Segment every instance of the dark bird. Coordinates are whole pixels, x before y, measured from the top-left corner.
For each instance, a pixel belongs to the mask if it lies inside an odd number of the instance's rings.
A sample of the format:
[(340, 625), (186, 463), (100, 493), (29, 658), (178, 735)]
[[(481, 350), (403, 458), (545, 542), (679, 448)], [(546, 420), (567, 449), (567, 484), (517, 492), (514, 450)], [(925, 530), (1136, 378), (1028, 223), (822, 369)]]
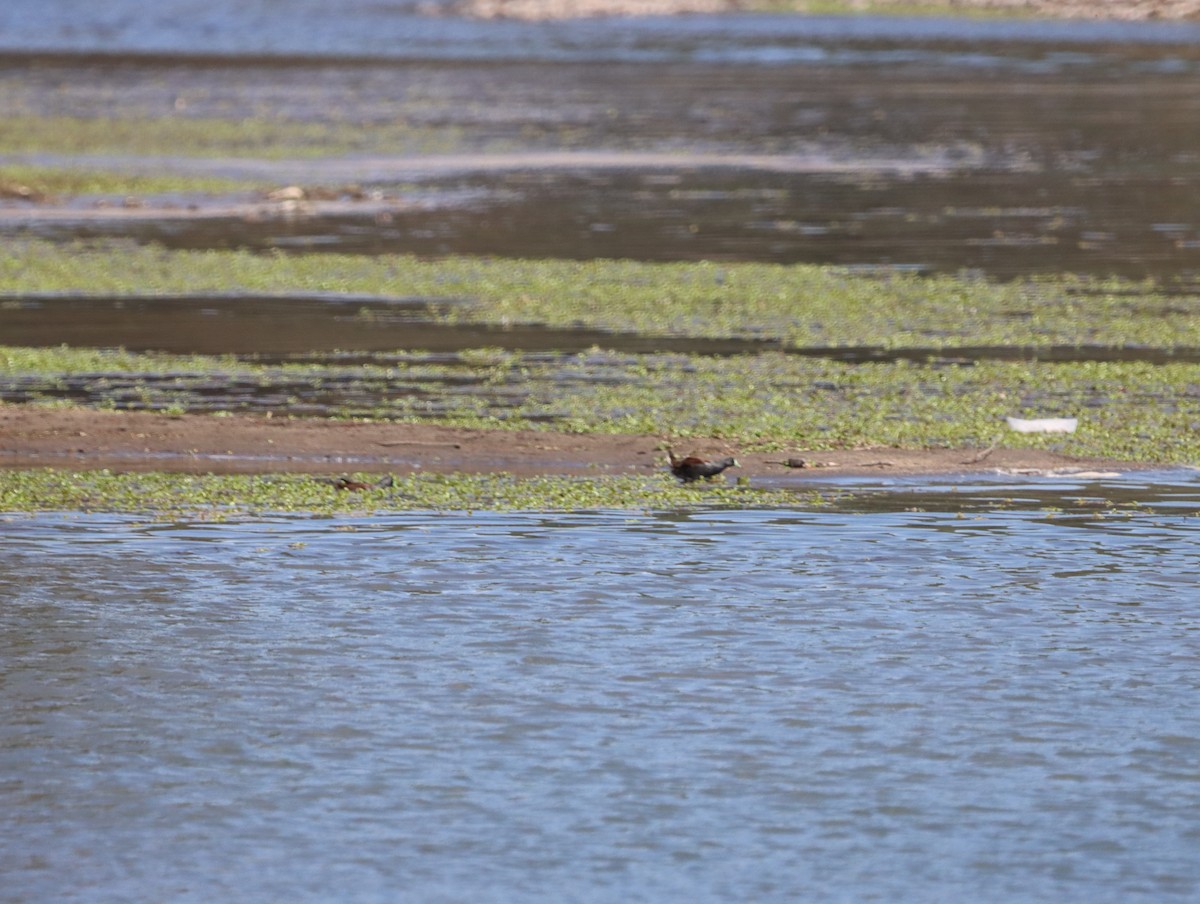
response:
[(371, 489), (384, 489), (392, 487), (394, 483), (393, 478), (389, 475), (371, 483), (351, 480), (349, 477), (343, 476), (331, 481), (334, 488), (338, 490), (349, 491), (359, 491)]
[(779, 464), (789, 468), (807, 469), (817, 466), (813, 463), (805, 459), (792, 457), (784, 460), (770, 460), (766, 462), (769, 464)]
[(668, 446), (667, 453), (672, 473), (684, 482), (690, 482), (705, 478), (714, 477), (722, 473), (726, 468), (739, 466), (737, 460), (732, 457), (726, 457), (717, 461), (710, 461), (694, 456), (679, 457), (675, 455), (672, 449)]

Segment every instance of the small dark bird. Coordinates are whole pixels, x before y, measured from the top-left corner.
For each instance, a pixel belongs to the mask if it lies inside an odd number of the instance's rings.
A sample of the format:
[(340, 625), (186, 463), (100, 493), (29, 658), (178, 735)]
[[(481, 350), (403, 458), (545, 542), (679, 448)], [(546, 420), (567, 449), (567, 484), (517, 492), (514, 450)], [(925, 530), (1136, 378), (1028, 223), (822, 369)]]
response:
[(737, 460), (732, 457), (726, 457), (718, 461), (708, 461), (695, 456), (679, 457), (675, 455), (672, 449), (668, 446), (667, 453), (672, 473), (684, 482), (690, 482), (705, 478), (714, 477), (722, 473), (726, 468), (739, 466)]
[(359, 491), (371, 489), (383, 489), (392, 487), (394, 483), (393, 478), (389, 475), (371, 483), (351, 480), (349, 477), (343, 476), (331, 481), (334, 488), (338, 490), (351, 491)]
[(805, 459), (792, 457), (784, 460), (773, 460), (766, 463), (779, 464), (789, 468), (805, 469), (817, 466)]

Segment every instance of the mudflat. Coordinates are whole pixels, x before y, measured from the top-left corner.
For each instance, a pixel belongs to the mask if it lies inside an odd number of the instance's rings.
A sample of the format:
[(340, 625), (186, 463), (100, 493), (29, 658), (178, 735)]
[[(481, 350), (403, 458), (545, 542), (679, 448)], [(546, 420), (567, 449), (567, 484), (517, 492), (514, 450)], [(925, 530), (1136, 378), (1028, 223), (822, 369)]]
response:
[(495, 473), (582, 476), (627, 475), (666, 469), (665, 447), (670, 442), (678, 453), (708, 457), (734, 454), (741, 468), (728, 473), (751, 478), (788, 476), (815, 479), (872, 474), (947, 475), (997, 471), (1040, 473), (1062, 470), (1132, 470), (1149, 468), (1144, 464), (1067, 456), (1043, 450), (996, 447), (988, 449), (871, 447), (812, 451), (800, 449), (758, 451), (718, 438), (678, 438), (650, 435), (575, 434), (550, 431), (468, 429), (425, 424), (229, 416), (181, 415), (0, 405), (0, 467), (45, 467), (189, 473)]

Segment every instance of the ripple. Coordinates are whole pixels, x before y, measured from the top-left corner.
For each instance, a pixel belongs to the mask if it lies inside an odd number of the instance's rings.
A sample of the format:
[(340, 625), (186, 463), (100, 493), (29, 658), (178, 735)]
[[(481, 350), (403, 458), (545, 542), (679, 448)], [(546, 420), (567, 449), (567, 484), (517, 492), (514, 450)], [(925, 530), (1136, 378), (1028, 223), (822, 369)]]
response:
[[(655, 901), (685, 893), (700, 900), (901, 897), (916, 883), (937, 898), (1163, 901), (1198, 885), (1191, 817), (1200, 801), (1195, 762), (1195, 639), (1200, 622), (1184, 591), (1194, 580), (1194, 518), (1178, 506), (1196, 499), (1197, 481), (1179, 476), (1169, 485), (1117, 480), (1148, 509), (1118, 531), (1076, 531), (1032, 509), (981, 511), (964, 523), (951, 492), (909, 489), (954, 504), (928, 511), (731, 511), (539, 514), (414, 514), (356, 519), (280, 518), (230, 524), (154, 524), (113, 516), (31, 516), (8, 520), (0, 553), (0, 669), (9, 717), (0, 731), (7, 888), (21, 898), (98, 899), (196, 898), (377, 901), (400, 884), (417, 899)], [(981, 497), (1008, 489), (985, 483), (970, 490)]]

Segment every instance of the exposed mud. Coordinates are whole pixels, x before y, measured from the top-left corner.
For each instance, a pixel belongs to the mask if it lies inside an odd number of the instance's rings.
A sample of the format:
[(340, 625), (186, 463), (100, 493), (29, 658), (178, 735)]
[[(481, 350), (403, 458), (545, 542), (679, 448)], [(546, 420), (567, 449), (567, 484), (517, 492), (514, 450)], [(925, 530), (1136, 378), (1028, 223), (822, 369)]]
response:
[[(589, 476), (666, 472), (665, 436), (584, 435), (553, 432), (474, 430), (423, 424), (389, 424), (238, 416), (216, 419), (204, 416), (45, 409), (0, 404), (0, 467), (110, 468), (127, 471), (149, 470), (189, 473), (476, 473), (505, 472), (521, 475), (551, 474)], [(1089, 471), (1138, 470), (1147, 466), (1101, 459), (1081, 459), (1038, 450), (997, 448), (990, 450), (869, 448), (808, 453), (804, 450), (751, 453), (716, 439), (677, 444), (680, 452), (710, 456), (735, 454), (741, 466), (726, 475), (774, 482), (819, 480), (845, 476), (980, 473), (1001, 470), (1045, 473), (1060, 470)]]

